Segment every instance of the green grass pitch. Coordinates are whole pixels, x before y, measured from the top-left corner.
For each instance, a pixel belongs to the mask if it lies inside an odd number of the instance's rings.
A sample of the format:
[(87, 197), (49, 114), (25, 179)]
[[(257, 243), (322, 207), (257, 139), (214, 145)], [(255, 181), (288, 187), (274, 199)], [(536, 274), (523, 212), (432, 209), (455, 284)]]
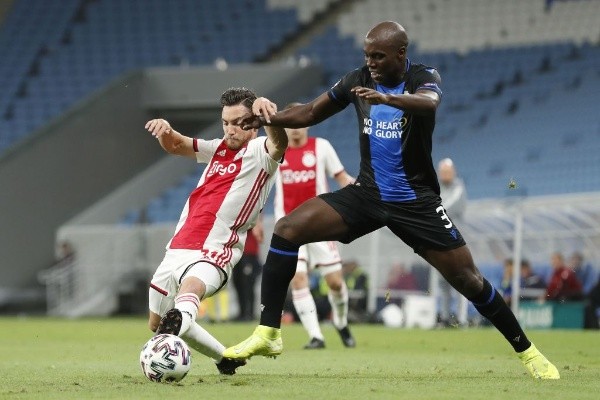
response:
[[(178, 384), (157, 384), (146, 380), (138, 364), (139, 351), (149, 336), (144, 318), (123, 318), (68, 320), (44, 318), (6, 318), (0, 318), (0, 399), (151, 399), (285, 399), (465, 399), (490, 400), (544, 399), (600, 399), (600, 337), (598, 332), (570, 331), (531, 331), (527, 334), (536, 344), (559, 368), (562, 378), (558, 381), (536, 381), (529, 377), (507, 343), (495, 329), (451, 329), (427, 331), (394, 329), (371, 325), (357, 325), (352, 328), (358, 344), (356, 349), (344, 349), (332, 326), (323, 325), (328, 347), (323, 350), (301, 350), (308, 338), (299, 324), (283, 326), (284, 353), (275, 360), (255, 357), (234, 376), (220, 376), (211, 360), (193, 351), (193, 364), (191, 373)], [(248, 337), (255, 324), (224, 323), (203, 325), (227, 346)]]

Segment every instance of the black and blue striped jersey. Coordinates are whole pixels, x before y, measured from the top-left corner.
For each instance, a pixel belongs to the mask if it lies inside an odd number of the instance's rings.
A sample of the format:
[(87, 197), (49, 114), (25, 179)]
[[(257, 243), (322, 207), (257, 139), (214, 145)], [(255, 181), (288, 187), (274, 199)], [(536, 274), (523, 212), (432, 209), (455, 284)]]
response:
[(328, 91), (330, 99), (344, 108), (353, 102), (357, 113), (359, 128), (359, 137), (361, 158), (359, 175), (357, 181), (361, 186), (375, 190), (382, 201), (403, 202), (414, 200), (425, 195), (439, 195), (439, 185), (431, 157), (432, 145), (432, 136), (435, 124), (435, 116), (424, 116), (411, 114), (401, 109), (385, 105), (371, 105), (351, 92), (352, 87), (360, 86), (371, 88), (383, 93), (399, 94), (408, 93), (412, 94), (423, 89), (435, 91), (441, 96), (441, 79), (436, 69), (420, 64), (413, 64), (407, 59), (407, 68), (402, 82), (396, 87), (386, 87), (375, 82), (371, 77), (367, 66), (355, 70), (347, 74)]

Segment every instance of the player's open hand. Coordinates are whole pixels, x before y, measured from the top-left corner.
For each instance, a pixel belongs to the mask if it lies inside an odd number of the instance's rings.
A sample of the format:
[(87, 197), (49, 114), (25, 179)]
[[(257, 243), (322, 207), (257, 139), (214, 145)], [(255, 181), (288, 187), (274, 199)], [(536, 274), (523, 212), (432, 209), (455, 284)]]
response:
[(351, 90), (355, 95), (373, 105), (382, 104), (387, 104), (387, 96), (373, 89), (358, 86), (351, 89)]
[(253, 102), (252, 109), (253, 114), (258, 117), (262, 117), (267, 123), (270, 123), (270, 117), (277, 113), (277, 105), (268, 99), (263, 97), (259, 97)]
[(171, 126), (170, 126), (169, 122), (163, 119), (154, 119), (147, 122), (144, 128), (149, 131), (152, 135), (158, 139), (162, 137), (163, 135), (167, 135), (171, 134), (172, 130)]

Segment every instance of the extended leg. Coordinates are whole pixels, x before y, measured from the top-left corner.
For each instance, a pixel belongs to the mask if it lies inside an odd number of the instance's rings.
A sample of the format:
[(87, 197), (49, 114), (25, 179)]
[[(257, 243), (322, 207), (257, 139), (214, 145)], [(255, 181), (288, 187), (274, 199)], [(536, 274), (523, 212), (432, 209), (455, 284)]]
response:
[(499, 330), (514, 349), (525, 366), (534, 378), (543, 379), (559, 379), (559, 373), (555, 366), (548, 361), (527, 338), (518, 321), (499, 293), (495, 289), (480, 273), (473, 262), (471, 254), (467, 246), (463, 246), (456, 249), (445, 251), (428, 250), (424, 254), (425, 259), (437, 269), (454, 288), (472, 302), (477, 310), (485, 317)]

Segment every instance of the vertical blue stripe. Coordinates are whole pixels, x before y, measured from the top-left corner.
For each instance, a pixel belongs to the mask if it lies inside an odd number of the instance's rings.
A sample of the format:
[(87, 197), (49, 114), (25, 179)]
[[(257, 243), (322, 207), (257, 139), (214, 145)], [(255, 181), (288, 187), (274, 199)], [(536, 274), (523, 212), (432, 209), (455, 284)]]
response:
[[(402, 129), (404, 112), (397, 108), (385, 105), (372, 105), (370, 111), (370, 117), (371, 123), (369, 137), (371, 156), (371, 165), (373, 169), (375, 181), (381, 194), (381, 199), (385, 201), (405, 201), (417, 199), (413, 189), (409, 185), (403, 163), (402, 148)], [(405, 86), (405, 81), (392, 89), (378, 84), (375, 90), (387, 94), (403, 94)]]

